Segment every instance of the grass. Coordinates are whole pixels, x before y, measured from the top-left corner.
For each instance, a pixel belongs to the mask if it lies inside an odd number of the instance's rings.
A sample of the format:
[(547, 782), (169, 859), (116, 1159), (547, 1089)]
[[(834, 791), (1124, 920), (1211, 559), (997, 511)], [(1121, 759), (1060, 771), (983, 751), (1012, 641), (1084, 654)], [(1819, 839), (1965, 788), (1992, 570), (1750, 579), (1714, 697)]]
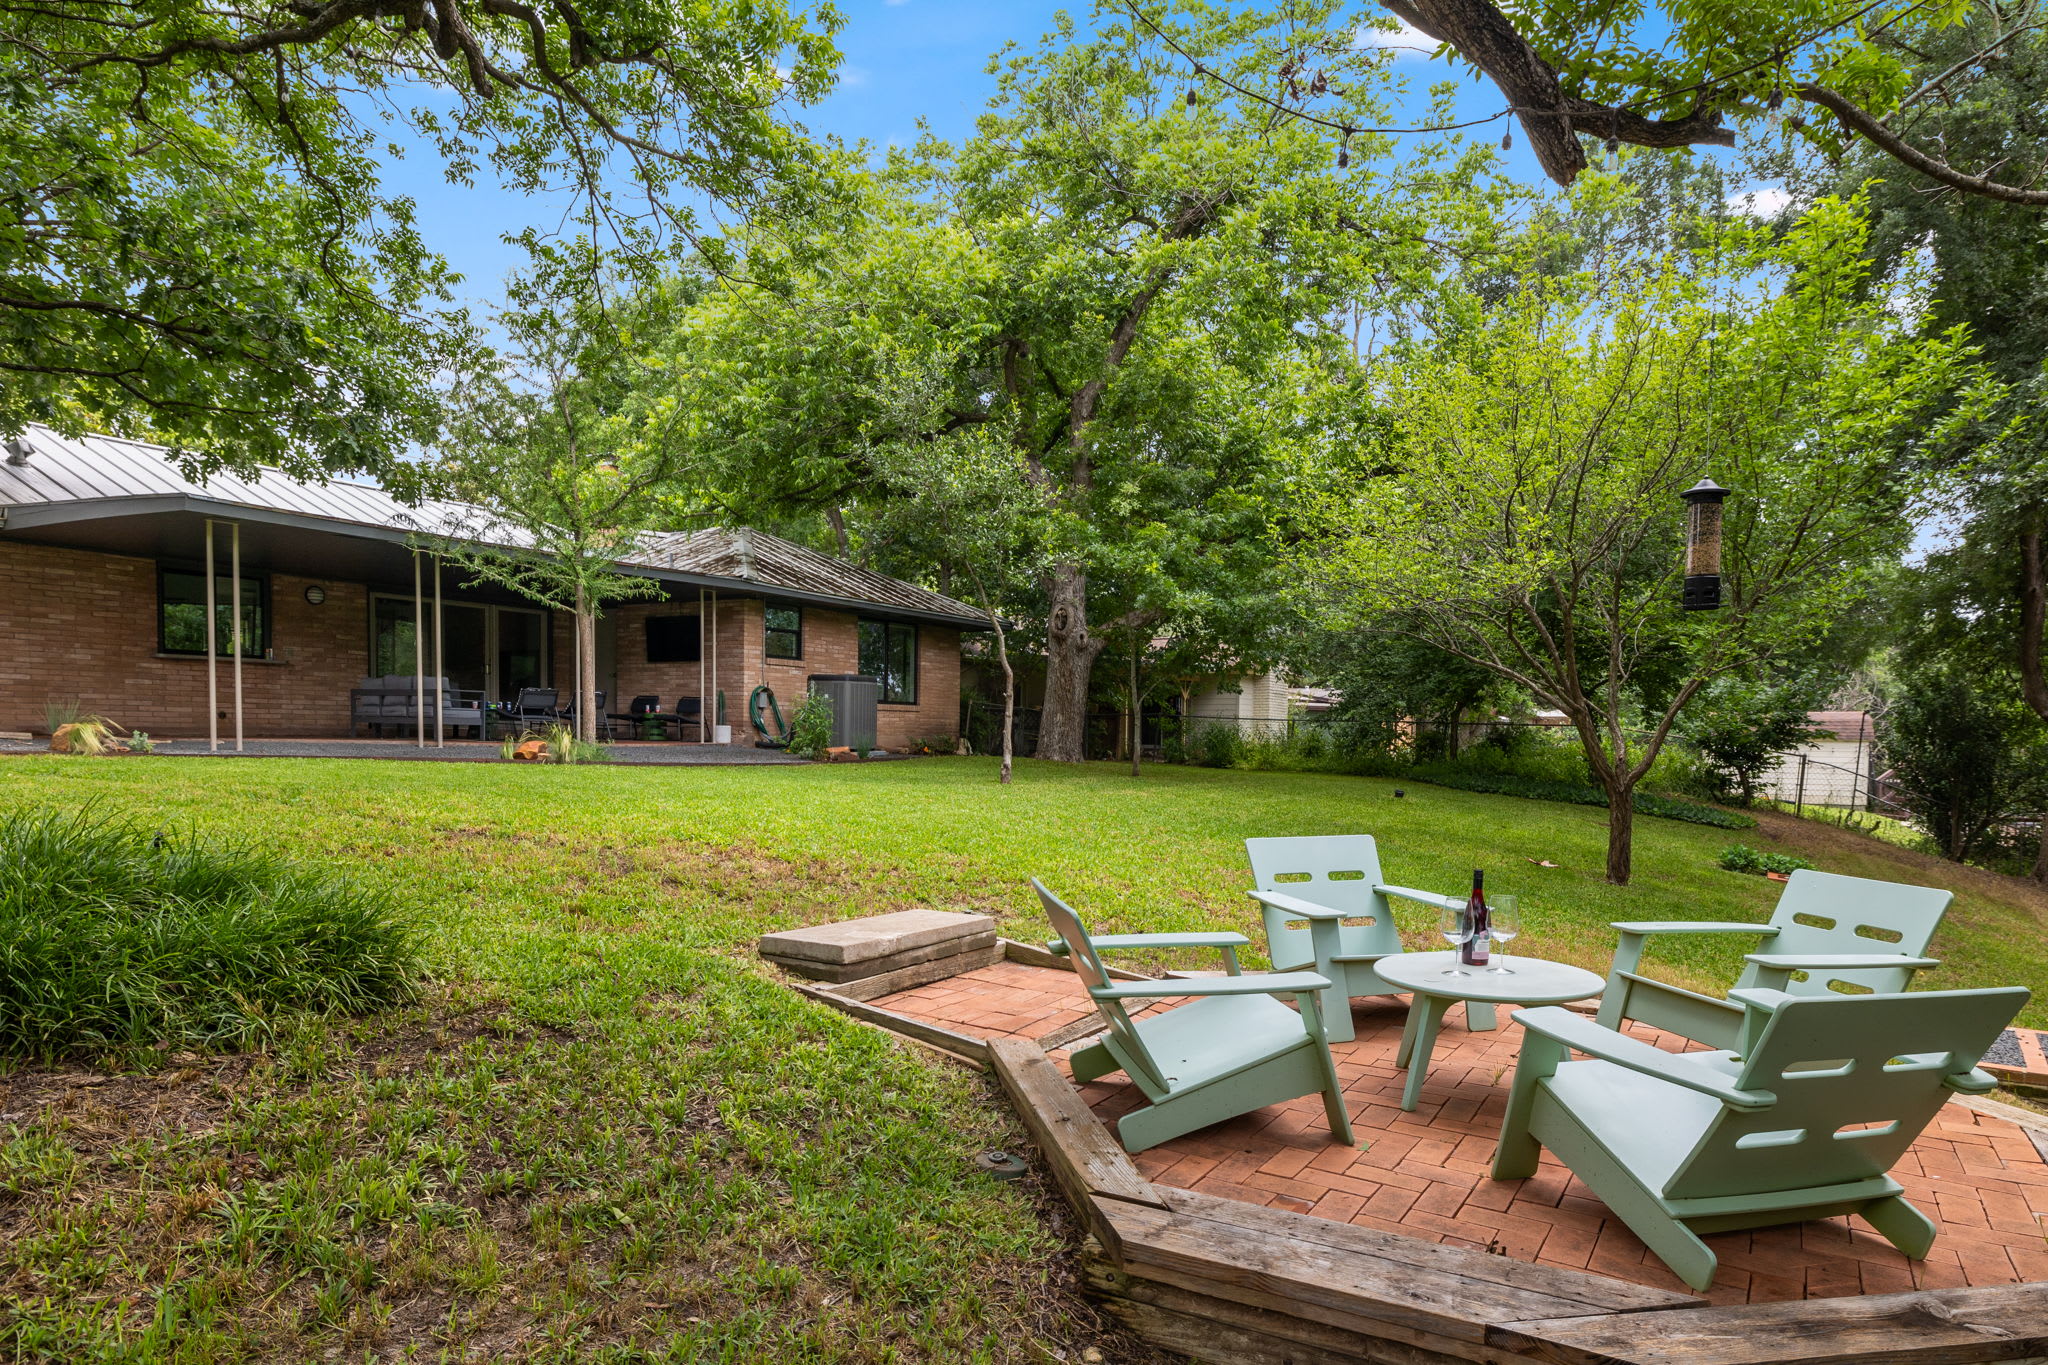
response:
[(296, 867), (267, 850), (155, 833), (138, 822), (87, 810), (43, 809), (0, 813), (0, 1057), (128, 1056), (185, 1047), (260, 1041), (277, 1011), (358, 1013), (409, 994), (414, 967), (410, 931), (347, 880)]
[[(1725, 832), (1659, 820), (1639, 823), (1636, 885), (1603, 884), (1604, 811), (1435, 788), (1335, 776), (1153, 768), (1138, 782), (1112, 768), (1021, 764), (1016, 786), (1001, 790), (986, 759), (760, 770), (185, 759), (93, 765), (36, 757), (0, 763), (0, 809), (74, 809), (89, 803), (357, 869), (377, 897), (419, 920), (430, 983), (418, 1002), (367, 1020), (285, 1018), (265, 1050), (231, 1058), (186, 1054), (155, 1073), (103, 1076), (76, 1069), (28, 1069), (0, 1081), (0, 1344), (24, 1359), (187, 1362), (345, 1358), (643, 1361), (1051, 1362), (1098, 1346), (1111, 1361), (1146, 1358), (1096, 1321), (1067, 1278), (1072, 1230), (1043, 1183), (995, 1184), (970, 1169), (973, 1152), (1022, 1139), (991, 1083), (817, 1007), (776, 984), (750, 952), (754, 936), (771, 929), (929, 904), (986, 911), (1014, 938), (1046, 936), (1023, 881), (1040, 874), (1104, 931), (1254, 926), (1240, 842), (1245, 836), (1371, 830), (1395, 881), (1455, 891), (1482, 865), (1493, 887), (1522, 893), (1525, 930), (1515, 949), (1604, 968), (1615, 918), (1763, 918), (1778, 887), (1714, 867)], [(1928, 985), (2033, 982), (2048, 904), (2031, 888), (1844, 831), (1765, 813), (1753, 841), (1833, 871), (1949, 884), (1959, 891)], [(1737, 948), (1720, 944), (1667, 962), (1670, 975), (1704, 983), (1732, 969)]]

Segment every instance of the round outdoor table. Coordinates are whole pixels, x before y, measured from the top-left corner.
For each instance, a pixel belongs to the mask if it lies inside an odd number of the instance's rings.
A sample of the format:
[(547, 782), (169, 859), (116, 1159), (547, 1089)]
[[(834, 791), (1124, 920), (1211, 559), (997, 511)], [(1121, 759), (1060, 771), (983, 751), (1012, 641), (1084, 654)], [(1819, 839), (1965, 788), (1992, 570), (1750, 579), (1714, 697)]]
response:
[(1602, 977), (1576, 967), (1529, 957), (1494, 957), (1492, 965), (1511, 967), (1511, 973), (1493, 973), (1482, 967), (1465, 967), (1466, 976), (1447, 976), (1442, 973), (1458, 964), (1456, 951), (1399, 954), (1377, 959), (1372, 969), (1387, 984), (1411, 992), (1412, 998), (1396, 1064), (1409, 1071), (1400, 1108), (1415, 1110), (1443, 1015), (1452, 1003), (1460, 1000), (1471, 1003), (1531, 1005), (1559, 1004), (1599, 996), (1606, 985)]

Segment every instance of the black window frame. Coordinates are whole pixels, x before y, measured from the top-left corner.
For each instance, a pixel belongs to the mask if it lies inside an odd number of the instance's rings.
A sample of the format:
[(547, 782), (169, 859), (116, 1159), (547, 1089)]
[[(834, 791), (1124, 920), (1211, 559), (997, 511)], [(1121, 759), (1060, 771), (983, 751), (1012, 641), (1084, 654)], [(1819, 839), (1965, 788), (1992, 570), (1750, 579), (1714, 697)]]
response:
[[(173, 574), (200, 578), (201, 596), (196, 603), (178, 603), (198, 606), (203, 613), (206, 572), (204, 565), (157, 562), (156, 597), (157, 653), (181, 657), (204, 658), (207, 654), (206, 648), (188, 649), (172, 647), (166, 636), (166, 607), (171, 604), (166, 593), (166, 576)], [(258, 635), (251, 648), (239, 656), (245, 659), (267, 658), (274, 645), (274, 614), (272, 606), (271, 577), (268, 573), (245, 570), (241, 575), (241, 582), (257, 585)], [(232, 602), (220, 602), (217, 597), (216, 609), (223, 619), (231, 621)], [(228, 572), (215, 570), (215, 580), (231, 578)], [(215, 657), (234, 658), (233, 652), (222, 652)]]
[[(645, 663), (654, 664), (699, 663), (702, 658), (702, 634), (701, 617), (696, 612), (649, 614), (644, 622)], [(657, 656), (657, 635), (675, 642), (677, 647), (673, 653), (665, 652)], [(687, 629), (673, 626), (677, 622), (688, 622)]]
[[(779, 606), (771, 603), (764, 605), (764, 658), (781, 660), (803, 660), (803, 612), (800, 606)], [(777, 627), (772, 620), (778, 614), (786, 614), (795, 619), (792, 627)], [(778, 653), (774, 646), (778, 637), (789, 637), (791, 653)]]
[[(858, 672), (877, 677), (880, 683), (878, 699), (882, 705), (916, 706), (919, 687), (919, 627), (914, 623), (888, 620), (872, 617), (858, 617), (856, 625), (856, 656)], [(866, 665), (865, 633), (871, 627), (881, 630), (883, 656), (887, 658), (893, 641), (901, 635), (908, 635), (908, 693), (891, 696), (891, 680), (888, 670), (871, 670)]]

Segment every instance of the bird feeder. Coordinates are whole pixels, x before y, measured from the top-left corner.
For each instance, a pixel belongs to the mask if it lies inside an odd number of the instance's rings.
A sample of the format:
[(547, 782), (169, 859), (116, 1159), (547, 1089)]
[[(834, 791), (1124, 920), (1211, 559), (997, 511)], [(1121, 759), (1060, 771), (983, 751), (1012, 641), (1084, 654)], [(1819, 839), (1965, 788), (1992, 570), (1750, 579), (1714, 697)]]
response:
[(1716, 610), (1721, 606), (1722, 536), (1722, 504), (1729, 490), (1717, 485), (1709, 478), (1704, 478), (1681, 495), (1687, 506), (1685, 573), (1682, 594), (1682, 608), (1688, 611)]

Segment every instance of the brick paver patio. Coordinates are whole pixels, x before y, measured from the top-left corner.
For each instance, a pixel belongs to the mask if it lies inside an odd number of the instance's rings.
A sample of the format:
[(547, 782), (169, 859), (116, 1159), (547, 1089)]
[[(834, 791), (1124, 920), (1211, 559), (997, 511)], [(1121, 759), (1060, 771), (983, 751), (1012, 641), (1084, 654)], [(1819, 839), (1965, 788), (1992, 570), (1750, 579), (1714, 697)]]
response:
[[(1530, 1180), (1494, 1181), (1487, 1176), (1520, 1036), (1504, 1008), (1498, 1032), (1469, 1033), (1457, 1007), (1446, 1021), (1416, 1113), (1397, 1108), (1404, 1074), (1392, 1064), (1406, 1010), (1404, 1000), (1353, 1002), (1358, 1038), (1332, 1045), (1361, 1148), (1333, 1145), (1316, 1096), (1257, 1111), (1137, 1155), (1139, 1170), (1155, 1182), (1676, 1290), (1685, 1288), (1575, 1177), (1548, 1158)], [(1893, 1173), (1912, 1201), (1938, 1223), (1939, 1236), (1928, 1260), (1912, 1263), (1868, 1228), (1845, 1218), (1707, 1237), (1722, 1266), (1709, 1298), (1727, 1304), (2048, 1280), (2048, 1161), (2026, 1129), (1951, 1103)], [(879, 1006), (978, 1037), (1044, 1037), (1094, 1012), (1071, 972), (1006, 962), (872, 1002)], [(1081, 1088), (1093, 1111), (1107, 1123), (1144, 1101), (1120, 1073)], [(1632, 1024), (1631, 1032), (1669, 1050), (1684, 1050), (1685, 1041)]]

